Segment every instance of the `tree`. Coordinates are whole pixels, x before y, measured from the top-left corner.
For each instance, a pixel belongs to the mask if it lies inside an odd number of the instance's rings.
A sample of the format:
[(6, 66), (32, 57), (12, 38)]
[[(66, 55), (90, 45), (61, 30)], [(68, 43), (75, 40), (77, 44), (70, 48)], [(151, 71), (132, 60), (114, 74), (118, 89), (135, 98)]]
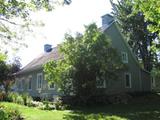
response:
[[(9, 46), (15, 48), (19, 48), (18, 44), (19, 45), (24, 45), (23, 41), (22, 40), (25, 32), (30, 31), (30, 26), (33, 25), (29, 16), (30, 14), (31, 13), (37, 10), (44, 9), (48, 11), (50, 11), (54, 9), (55, 4), (70, 4), (71, 2), (71, 0), (64, 0), (63, 3), (60, 3), (59, 0), (54, 1), (46, 0), (0, 0), (0, 34), (1, 42), (0, 47), (1, 47), (0, 51), (2, 49), (4, 45), (9, 44)], [(17, 28), (21, 30), (17, 31)]]
[(11, 85), (14, 81), (15, 77), (14, 79), (14, 73), (18, 72), (20, 69), (21, 64), (20, 63), (18, 59), (15, 59), (15, 61), (13, 63), (9, 64), (4, 61), (5, 60), (0, 60), (0, 86), (1, 84), (4, 88), (6, 93), (8, 93), (8, 91)]
[[(154, 64), (157, 60), (157, 56), (158, 52), (156, 50), (157, 46), (158, 48), (159, 43), (156, 39), (158, 38), (158, 31), (157, 31), (153, 33), (148, 30), (147, 27), (154, 24), (152, 21), (146, 21), (145, 18), (144, 13), (141, 11), (137, 11), (136, 14), (133, 8), (135, 4), (134, 0), (121, 0), (116, 4), (111, 0), (111, 3), (113, 8), (113, 12), (112, 12), (116, 20), (117, 20), (122, 31), (125, 35), (125, 36), (128, 40), (129, 45), (131, 46), (132, 50), (136, 55), (140, 62), (147, 71), (151, 71), (154, 65)], [(134, 11), (134, 15), (133, 13)]]
[(0, 61), (4, 61), (6, 59), (6, 55), (1, 53), (0, 54)]
[(116, 49), (112, 48), (110, 41), (109, 43), (109, 38), (103, 33), (99, 30), (95, 24), (91, 24), (87, 26), (85, 26), (85, 30), (84, 34), (77, 33), (75, 37), (74, 37), (68, 34), (65, 35), (65, 41), (60, 45), (60, 49), (61, 55), (63, 55), (62, 59), (58, 61), (51, 61), (44, 65), (44, 70), (46, 79), (51, 81), (52, 82), (56, 83), (60, 89), (61, 89), (64, 94), (68, 93), (69, 94), (71, 93), (75, 95), (79, 96), (83, 98), (87, 98), (93, 95), (95, 95), (97, 89), (96, 86), (96, 81), (99, 80), (114, 79), (116, 76), (117, 71), (124, 69), (124, 65), (122, 64), (119, 56), (117, 53)]
[[(146, 20), (149, 21), (153, 22), (155, 24), (153, 24), (149, 26), (148, 26), (150, 31), (155, 32), (157, 31), (160, 32), (160, 1), (156, 0), (134, 0), (135, 3), (134, 8), (135, 12), (138, 11), (142, 11), (144, 15)], [(159, 34), (160, 36), (160, 33)]]

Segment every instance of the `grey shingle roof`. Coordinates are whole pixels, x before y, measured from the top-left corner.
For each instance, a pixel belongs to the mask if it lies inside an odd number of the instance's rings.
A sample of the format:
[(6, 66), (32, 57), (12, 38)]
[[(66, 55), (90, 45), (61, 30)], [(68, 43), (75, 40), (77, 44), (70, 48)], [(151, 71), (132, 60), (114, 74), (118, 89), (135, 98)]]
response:
[(44, 64), (51, 60), (57, 60), (61, 58), (61, 57), (58, 51), (58, 47), (54, 47), (51, 52), (45, 52), (41, 54), (37, 57), (34, 59), (28, 64), (23, 68), (22, 67), (21, 71), (20, 71), (16, 74), (21, 74), (32, 71), (39, 69), (41, 69)]

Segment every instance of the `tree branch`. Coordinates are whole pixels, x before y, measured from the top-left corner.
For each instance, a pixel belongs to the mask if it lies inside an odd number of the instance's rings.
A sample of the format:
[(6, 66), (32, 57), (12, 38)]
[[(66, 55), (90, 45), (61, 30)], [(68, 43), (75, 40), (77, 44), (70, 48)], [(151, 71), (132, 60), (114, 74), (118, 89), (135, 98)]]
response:
[(0, 20), (4, 21), (13, 25), (21, 25), (14, 22), (8, 20), (4, 18), (0, 17)]

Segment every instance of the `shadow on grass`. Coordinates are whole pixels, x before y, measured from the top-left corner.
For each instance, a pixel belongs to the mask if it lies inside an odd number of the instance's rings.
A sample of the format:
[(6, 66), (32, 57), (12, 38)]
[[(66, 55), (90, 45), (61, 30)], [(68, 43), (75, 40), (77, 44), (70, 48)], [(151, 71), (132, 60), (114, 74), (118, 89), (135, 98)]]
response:
[(66, 114), (62, 117), (66, 120), (160, 120), (160, 96), (158, 99), (153, 97), (149, 97), (145, 98), (145, 97), (140, 99), (136, 99), (134, 103), (126, 104), (128, 105), (123, 104), (119, 105), (110, 105), (95, 107), (97, 106), (86, 107), (74, 109), (72, 111), (70, 114)]

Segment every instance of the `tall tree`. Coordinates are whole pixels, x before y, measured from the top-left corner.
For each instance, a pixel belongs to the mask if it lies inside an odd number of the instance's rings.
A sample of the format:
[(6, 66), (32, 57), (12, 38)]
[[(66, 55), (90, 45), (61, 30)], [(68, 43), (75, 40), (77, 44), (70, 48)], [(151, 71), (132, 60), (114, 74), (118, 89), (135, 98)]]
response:
[(124, 66), (121, 62), (120, 58), (117, 53), (116, 49), (112, 48), (108, 38), (104, 33), (100, 32), (100, 31), (95, 24), (91, 24), (87, 26), (86, 25), (84, 34), (78, 34), (74, 37), (68, 34), (66, 34), (65, 38), (65, 42), (60, 46), (61, 55), (63, 55), (63, 59), (62, 59), (58, 61), (52, 61), (48, 63), (44, 66), (44, 70), (46, 77), (46, 79), (56, 83), (61, 90), (62, 90), (65, 95), (66, 93), (65, 89), (69, 89), (69, 93), (73, 93), (83, 98), (89, 97), (95, 94), (96, 90), (96, 81), (99, 80), (103, 81), (107, 79), (112, 79), (116, 76), (116, 72), (123, 69), (125, 67)]
[(157, 31), (153, 33), (148, 30), (147, 27), (149, 25), (155, 24), (153, 22), (145, 20), (144, 15), (142, 11), (137, 11), (137, 12), (133, 14), (133, 9), (135, 2), (132, 0), (121, 0), (116, 4), (111, 0), (111, 3), (113, 8), (113, 12), (112, 12), (116, 20), (117, 20), (122, 31), (125, 35), (125, 36), (128, 40), (128, 42), (131, 47), (133, 51), (136, 55), (139, 60), (142, 64), (145, 70), (146, 69), (147, 71), (151, 71), (153, 67), (153, 62), (154, 64), (156, 60), (157, 62), (157, 51), (153, 48), (156, 48), (158, 43), (160, 42), (155, 40), (158, 38), (158, 33)]

